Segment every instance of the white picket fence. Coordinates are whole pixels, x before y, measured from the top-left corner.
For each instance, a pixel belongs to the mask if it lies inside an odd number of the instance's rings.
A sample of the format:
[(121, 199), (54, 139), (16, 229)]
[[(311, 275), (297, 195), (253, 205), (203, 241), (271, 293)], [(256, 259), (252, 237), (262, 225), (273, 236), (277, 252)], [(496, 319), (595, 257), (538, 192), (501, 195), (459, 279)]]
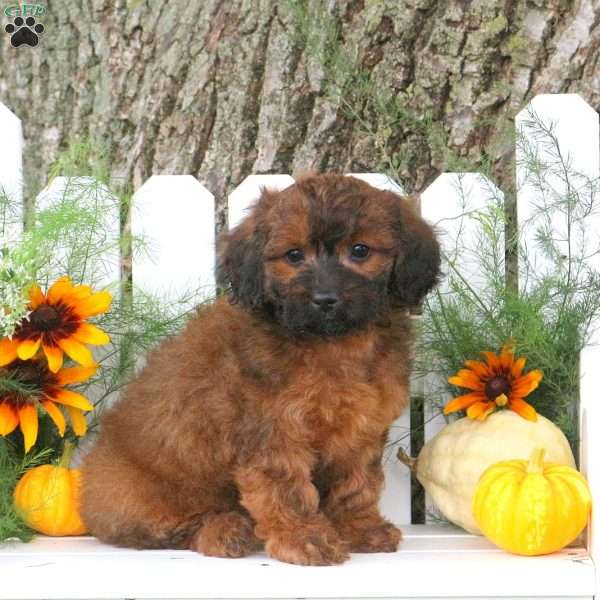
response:
[[(0, 598), (143, 598), (240, 598), (345, 597), (430, 598), (537, 597), (592, 598), (598, 589), (593, 559), (600, 557), (600, 518), (591, 523), (587, 548), (572, 549), (547, 557), (525, 559), (504, 554), (482, 539), (441, 525), (411, 525), (409, 472), (395, 460), (395, 449), (386, 462), (386, 487), (382, 503), (383, 514), (404, 527), (405, 541), (396, 555), (362, 556), (333, 569), (298, 568), (277, 563), (263, 556), (236, 561), (223, 561), (181, 553), (138, 553), (107, 548), (90, 539), (41, 540), (26, 546), (16, 544), (0, 550), (0, 582), (14, 580), (14, 585), (0, 586)], [(148, 240), (150, 252), (133, 256), (132, 274), (135, 288), (176, 297), (186, 291), (201, 289), (207, 297), (214, 293), (215, 198), (210, 191), (191, 175), (154, 175), (134, 192), (131, 220), (132, 232)], [(535, 269), (545, 269), (543, 254), (536, 250), (536, 229), (541, 223), (531, 221), (532, 209), (556, 195), (593, 193), (589, 187), (600, 182), (600, 136), (598, 114), (577, 95), (539, 95), (516, 116), (516, 126), (523, 138), (517, 149), (517, 168), (519, 228)], [(462, 268), (476, 290), (482, 277), (478, 259), (478, 211), (502, 202), (503, 194), (490, 180), (477, 173), (443, 173), (421, 194), (421, 215), (437, 227), (445, 255), (451, 258), (459, 253)], [(596, 393), (600, 388), (600, 350), (592, 345), (581, 355), (581, 465), (596, 496), (600, 498), (600, 419)], [(15, 198), (22, 198), (21, 172), (23, 145), (20, 120), (0, 103), (0, 185)], [(294, 182), (290, 175), (250, 175), (228, 196), (228, 218), (230, 227), (240, 222), (263, 188), (283, 189)], [(562, 162), (583, 175), (577, 189), (556, 170), (540, 174), (542, 186), (525, 180), (530, 168), (521, 163), (536, 156), (542, 162), (556, 163), (556, 147), (541, 143), (531, 120), (543, 123), (557, 140)], [(57, 177), (37, 198), (41, 207), (61, 200), (83, 181)], [(392, 437), (408, 448), (410, 437), (410, 415), (405, 413), (392, 428)], [(402, 192), (400, 185), (379, 173), (353, 174), (377, 187)], [(107, 286), (118, 286), (120, 274), (118, 254), (99, 278)], [(105, 216), (105, 235), (119, 237), (119, 216), (117, 203)], [(425, 437), (430, 440), (445, 422), (435, 411), (426, 413)], [(574, 241), (599, 246), (589, 235), (600, 232), (600, 215), (594, 212), (587, 216), (588, 238)], [(102, 561), (111, 576), (99, 578), (85, 556)], [(563, 239), (567, 221), (556, 218), (549, 226)], [(38, 583), (25, 576), (26, 569), (40, 563)], [(527, 272), (522, 268), (520, 285), (528, 286)], [(196, 569), (202, 569), (202, 586), (196, 585)], [(437, 382), (426, 379), (418, 385), (433, 386)], [(68, 565), (71, 559), (78, 565), (74, 574)], [(99, 186), (96, 193), (110, 195), (110, 191)], [(442, 282), (441, 293), (450, 293)]]

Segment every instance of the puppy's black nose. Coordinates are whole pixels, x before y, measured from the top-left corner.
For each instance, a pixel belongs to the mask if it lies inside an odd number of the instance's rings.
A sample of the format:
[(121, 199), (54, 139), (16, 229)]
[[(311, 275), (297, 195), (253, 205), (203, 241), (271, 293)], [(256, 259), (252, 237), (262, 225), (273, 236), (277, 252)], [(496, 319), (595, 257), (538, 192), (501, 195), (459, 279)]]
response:
[(314, 292), (312, 299), (313, 305), (325, 312), (332, 310), (338, 301), (338, 296), (333, 292)]

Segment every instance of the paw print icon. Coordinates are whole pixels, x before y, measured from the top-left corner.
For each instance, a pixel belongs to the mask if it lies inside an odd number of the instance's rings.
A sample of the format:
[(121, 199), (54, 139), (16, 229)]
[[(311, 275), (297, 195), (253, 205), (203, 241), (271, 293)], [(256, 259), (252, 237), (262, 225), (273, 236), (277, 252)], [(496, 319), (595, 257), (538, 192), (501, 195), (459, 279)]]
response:
[(30, 16), (25, 19), (19, 16), (14, 19), (12, 23), (7, 24), (5, 28), (6, 33), (11, 34), (10, 42), (13, 47), (18, 47), (24, 44), (34, 47), (38, 45), (39, 41), (39, 37), (44, 31), (44, 26), (40, 23), (36, 23), (35, 18)]

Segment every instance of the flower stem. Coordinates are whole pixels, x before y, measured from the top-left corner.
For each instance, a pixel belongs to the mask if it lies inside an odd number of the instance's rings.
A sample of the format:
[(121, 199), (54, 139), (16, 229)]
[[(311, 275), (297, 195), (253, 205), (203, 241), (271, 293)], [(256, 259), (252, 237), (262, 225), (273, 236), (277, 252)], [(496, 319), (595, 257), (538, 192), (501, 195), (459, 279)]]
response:
[(63, 453), (58, 466), (65, 468), (69, 468), (71, 462), (72, 456), (76, 447), (73, 443), (69, 441), (65, 441)]

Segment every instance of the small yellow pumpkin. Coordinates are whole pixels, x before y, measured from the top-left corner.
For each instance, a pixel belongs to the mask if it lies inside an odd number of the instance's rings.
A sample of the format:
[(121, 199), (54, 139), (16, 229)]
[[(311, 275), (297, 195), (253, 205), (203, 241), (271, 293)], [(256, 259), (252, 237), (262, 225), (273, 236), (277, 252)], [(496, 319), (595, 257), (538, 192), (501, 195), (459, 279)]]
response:
[(566, 465), (543, 462), (545, 450), (537, 447), (533, 452), (529, 461), (521, 460), (502, 461), (489, 467), (481, 476), (473, 500), (473, 514), (484, 535), (501, 548), (513, 553), (524, 555), (539, 555), (551, 553), (561, 549), (573, 541), (583, 530), (587, 523), (591, 507), (591, 496), (585, 478), (576, 470)]
[(61, 461), (58, 465), (43, 465), (27, 471), (17, 484), (13, 498), (16, 509), (27, 525), (38, 532), (51, 536), (64, 536), (81, 535), (87, 532), (79, 513), (80, 491), (81, 485), (80, 470), (68, 468), (74, 447), (67, 442)]

